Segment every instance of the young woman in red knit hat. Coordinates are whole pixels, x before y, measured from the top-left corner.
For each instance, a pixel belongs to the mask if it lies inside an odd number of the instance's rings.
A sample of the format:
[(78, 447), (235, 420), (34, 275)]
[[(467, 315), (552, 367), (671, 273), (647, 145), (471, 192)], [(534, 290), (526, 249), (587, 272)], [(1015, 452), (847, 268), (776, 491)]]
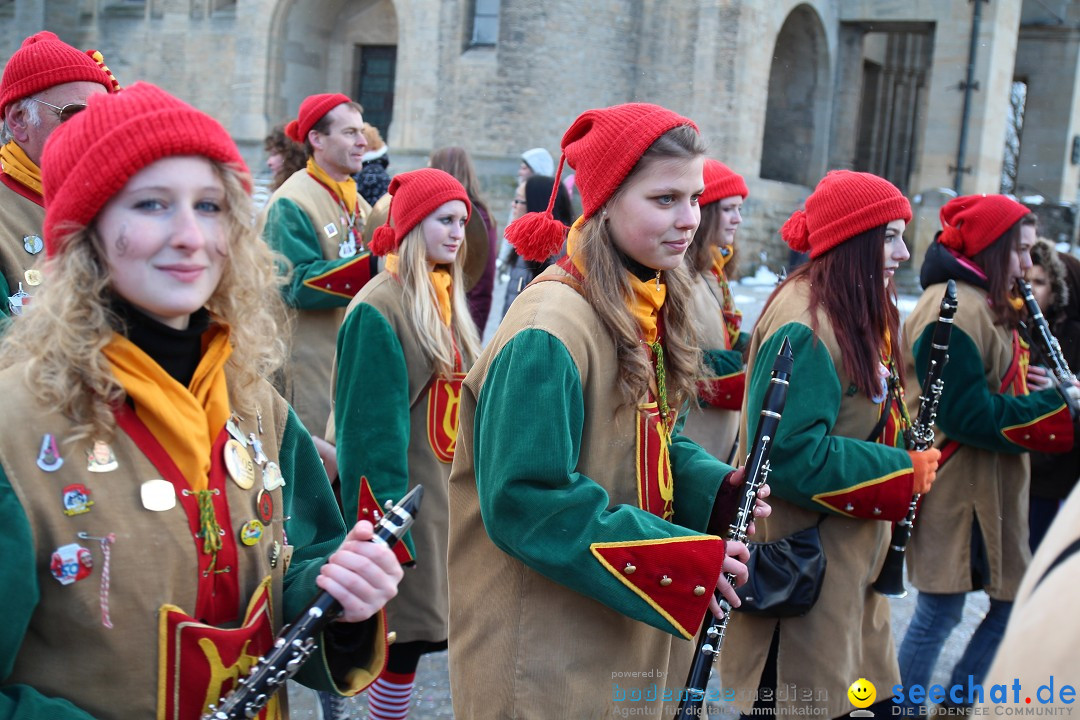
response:
[[(678, 701), (694, 647), (693, 639), (709, 609), (720, 612), (712, 593), (718, 589), (737, 606), (733, 590), (721, 576), (722, 568), (745, 582), (745, 545), (721, 539), (734, 507), (729, 502), (743, 476), (674, 431), (678, 415), (696, 395), (696, 381), (704, 373), (690, 314), (690, 286), (681, 262), (699, 224), (704, 146), (693, 122), (656, 105), (634, 103), (584, 112), (562, 137), (563, 161), (576, 170), (584, 212), (566, 236), (567, 257), (547, 269), (519, 295), (462, 387), (459, 443), (450, 482), (451, 685), (456, 715), (476, 719), (499, 718), (608, 717), (621, 707), (652, 714)], [(530, 213), (509, 226), (508, 239), (525, 259), (542, 261), (559, 251), (567, 230), (551, 216), (554, 193), (544, 213)]]
[(918, 397), (917, 382), (925, 372), (936, 309), (947, 280), (956, 280), (958, 302), (943, 379), (944, 387), (936, 419), (942, 459), (938, 489), (922, 502), (906, 556), (910, 582), (919, 590), (918, 605), (900, 649), (900, 668), (905, 689), (928, 685), (941, 650), (952, 629), (960, 622), (967, 592), (983, 590), (990, 596), (990, 608), (951, 674), (949, 686), (962, 685), (963, 693), (937, 700), (946, 705), (971, 705), (968, 686), (982, 682), (999, 643), (1021, 580), (1029, 561), (1027, 504), (1029, 473), (1028, 451), (1059, 453), (1072, 449), (1075, 440), (1073, 419), (1059, 390), (1029, 388), (1029, 344), (1019, 330), (1025, 310), (1015, 284), (1031, 266), (1030, 249), (1036, 239), (1036, 218), (1025, 206), (1001, 194), (956, 197), (941, 209), (942, 230), (928, 249), (920, 275), (925, 292), (905, 323), (905, 339), (909, 346), (908, 366), (909, 398)]
[[(371, 542), (371, 525), (359, 523), (347, 534), (311, 438), (288, 406), (264, 378), (282, 363), (280, 284), (273, 255), (252, 229), (251, 180), (237, 148), (221, 124), (150, 84), (138, 83), (115, 95), (92, 96), (87, 108), (54, 131), (44, 151), (46, 284), (4, 340), (0, 389), (13, 422), (0, 440), (0, 518), (4, 558), (2, 611), (8, 631), (0, 635), (1, 704), (17, 717), (171, 718), (196, 720), (217, 701), (322, 587), (344, 605), (344, 616), (319, 639), (323, 660), (306, 664), (300, 677), (315, 687), (354, 695), (376, 676), (384, 662), (385, 626), (379, 609), (394, 594), (402, 573), (390, 551)], [(273, 699), (259, 718), (284, 718), (284, 704)]]
[(888, 181), (867, 173), (834, 170), (826, 175), (798, 211), (785, 223), (780, 233), (791, 248), (811, 255), (769, 298), (751, 336), (741, 440), (754, 435), (773, 359), (785, 338), (791, 343), (794, 362), (783, 418), (773, 442), (772, 474), (774, 513), (758, 527), (757, 540), (771, 543), (816, 526), (828, 564), (815, 605), (802, 617), (739, 616), (731, 625), (721, 659), (723, 687), (734, 689), (736, 707), (745, 713), (775, 706), (776, 715), (812, 712), (836, 719), (854, 709), (847, 691), (854, 681), (864, 677), (878, 689), (878, 702), (892, 704), (885, 690), (900, 682), (886, 599), (870, 588), (886, 555), (892, 523), (905, 517), (913, 492), (926, 493), (934, 478), (938, 450), (905, 451), (903, 431), (906, 425), (901, 389), (903, 362), (893, 274), (909, 256), (902, 234), (912, 214), (908, 200)]
[(479, 351), (479, 338), (469, 313), (463, 282), (464, 232), (472, 207), (464, 187), (448, 173), (430, 168), (399, 174), (392, 179), (388, 192), (392, 197), (386, 224), (376, 229), (370, 246), (373, 253), (386, 256), (385, 270), (366, 285), (350, 304), (338, 336), (334, 390), (334, 427), (345, 517), (370, 520), (388, 500), (397, 500), (418, 483), (425, 488), (423, 510), (406, 539), (394, 549), (401, 563), (415, 566), (402, 582), (400, 595), (387, 608), (390, 627), (397, 639), (390, 647), (386, 670), (368, 692), (371, 719), (407, 717), (419, 656), (446, 648), (448, 607), (446, 566), (448, 510), (447, 480), (455, 453), (461, 382)]
[(709, 373), (699, 383), (698, 404), (702, 410), (689, 413), (683, 432), (696, 441), (716, 457), (727, 460), (731, 457), (736, 436), (745, 383), (742, 354), (750, 335), (741, 329), (742, 314), (735, 306), (728, 280), (736, 257), (735, 234), (742, 220), (741, 209), (749, 191), (743, 178), (719, 161), (707, 158), (704, 169), (705, 191), (700, 198), (701, 222), (686, 256), (685, 265), (693, 284), (693, 315)]

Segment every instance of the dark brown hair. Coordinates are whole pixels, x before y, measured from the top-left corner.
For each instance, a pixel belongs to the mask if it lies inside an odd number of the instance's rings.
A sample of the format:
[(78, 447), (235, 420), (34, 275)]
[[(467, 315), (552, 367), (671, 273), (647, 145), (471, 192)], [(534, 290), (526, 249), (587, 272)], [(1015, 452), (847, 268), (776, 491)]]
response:
[(304, 146), (296, 142), (286, 135), (284, 131), (284, 123), (274, 127), (264, 141), (264, 149), (269, 154), (280, 153), (284, 161), (281, 169), (275, 173), (272, 183), (272, 190), (276, 189), (295, 172), (305, 167), (307, 158)]
[(1033, 226), (1037, 225), (1037, 218), (1032, 212), (1023, 217), (988, 246), (971, 258), (972, 262), (982, 269), (988, 278), (988, 293), (996, 324), (1011, 328), (1017, 327), (1021, 319), (1021, 311), (1012, 305), (1011, 299), (1016, 296), (1013, 279), (1009, 276), (1010, 253), (1019, 245), (1022, 226)]
[[(823, 313), (833, 329), (840, 350), (843, 367), (859, 390), (870, 397), (877, 396), (881, 390), (878, 370), (881, 356), (881, 345), (887, 330), (890, 338), (890, 354), (902, 385), (903, 369), (896, 292), (892, 282), (887, 289), (883, 282), (884, 248), (887, 226), (882, 225), (855, 236), (794, 270), (781, 287), (793, 282), (809, 282), (810, 305), (817, 310), (811, 313), (812, 330), (817, 334), (819, 326), (819, 312)], [(779, 287), (766, 302), (766, 310), (778, 294)]]

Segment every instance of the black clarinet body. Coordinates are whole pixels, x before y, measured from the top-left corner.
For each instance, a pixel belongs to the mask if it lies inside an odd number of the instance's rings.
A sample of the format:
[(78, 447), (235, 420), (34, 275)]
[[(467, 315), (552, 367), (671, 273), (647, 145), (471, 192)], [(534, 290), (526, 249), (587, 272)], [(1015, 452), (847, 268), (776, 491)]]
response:
[(1022, 279), (1017, 279), (1016, 284), (1024, 301), (1033, 325), (1033, 340), (1039, 345), (1040, 349), (1051, 365), (1059, 391), (1065, 400), (1074, 418), (1080, 415), (1080, 408), (1073, 397), (1065, 392), (1064, 388), (1072, 385), (1076, 378), (1065, 358), (1057, 339), (1052, 333), (1048, 323), (1034, 297), (1030, 284)]
[[(201, 720), (240, 720), (256, 717), (277, 691), (284, 687), (286, 681), (295, 675), (314, 652), (317, 638), (330, 622), (339, 616), (344, 608), (328, 593), (323, 591), (278, 635), (270, 652), (257, 660), (248, 676), (240, 679), (237, 685), (217, 706), (211, 705)], [(399, 541), (413, 524), (422, 499), (423, 487), (418, 485), (401, 499), (397, 505), (387, 510), (375, 525), (372, 541), (391, 547)]]
[[(793, 362), (790, 344), (786, 336), (772, 367), (770, 383), (763, 398), (758, 427), (747, 461), (747, 467), (740, 505), (728, 532), (727, 541), (745, 542), (757, 499), (757, 492), (766, 481), (770, 471), (769, 457), (785, 403)], [(716, 593), (725, 617), (718, 620), (714, 616), (699, 636), (693, 662), (686, 683), (686, 691), (682, 693), (676, 718), (680, 720), (701, 716), (706, 690), (712, 667), (718, 657), (732, 610), (731, 606)], [(725, 573), (724, 579), (734, 587), (736, 579), (732, 573)]]
[[(955, 281), (949, 280), (939, 308), (939, 316), (933, 331), (927, 373), (920, 398), (919, 411), (907, 438), (908, 449), (919, 451), (926, 450), (933, 445), (935, 436), (934, 425), (943, 387), (942, 372), (948, 359), (948, 349), (955, 313), (958, 306)], [(887, 554), (881, 570), (872, 587), (877, 593), (890, 598), (903, 598), (908, 594), (903, 581), (903, 570), (906, 548), (911, 536), (920, 495), (915, 493), (912, 498), (907, 515), (894, 526)]]

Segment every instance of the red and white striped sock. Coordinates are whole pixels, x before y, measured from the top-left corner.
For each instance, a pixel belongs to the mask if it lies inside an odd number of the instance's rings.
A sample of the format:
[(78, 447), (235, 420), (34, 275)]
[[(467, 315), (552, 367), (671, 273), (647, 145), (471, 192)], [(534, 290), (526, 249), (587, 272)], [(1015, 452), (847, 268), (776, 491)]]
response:
[(408, 717), (413, 689), (415, 682), (415, 673), (401, 674), (384, 670), (367, 690), (369, 710), (369, 720), (403, 720)]

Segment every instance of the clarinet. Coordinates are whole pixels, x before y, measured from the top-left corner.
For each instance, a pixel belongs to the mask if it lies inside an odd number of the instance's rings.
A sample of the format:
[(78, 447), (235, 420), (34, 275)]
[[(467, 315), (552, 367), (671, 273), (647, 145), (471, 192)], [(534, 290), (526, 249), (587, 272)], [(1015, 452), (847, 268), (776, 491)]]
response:
[[(943, 387), (942, 372), (948, 360), (948, 349), (953, 323), (953, 319), (958, 306), (955, 281), (950, 279), (940, 305), (939, 316), (933, 331), (927, 376), (922, 386), (927, 389), (920, 397), (919, 412), (908, 434), (907, 441), (908, 448), (918, 451), (926, 450), (933, 445), (935, 436), (934, 424)], [(913, 494), (907, 515), (893, 527), (892, 536), (884, 563), (878, 577), (872, 587), (881, 595), (891, 598), (903, 598), (908, 594), (903, 582), (903, 569), (906, 547), (911, 536), (917, 508), (921, 495)]]
[(1022, 296), (1034, 326), (1034, 339), (1039, 345), (1042, 352), (1053, 366), (1052, 371), (1057, 381), (1059, 390), (1067, 404), (1073, 417), (1077, 417), (1080, 410), (1076, 405), (1075, 400), (1065, 393), (1063, 387), (1071, 385), (1077, 378), (1069, 367), (1057, 339), (1050, 330), (1049, 325), (1033, 295), (1030, 284), (1024, 280), (1017, 278), (1016, 283)]
[[(765, 483), (770, 472), (769, 455), (785, 403), (790, 376), (793, 366), (793, 358), (789, 340), (785, 337), (772, 369), (771, 379), (763, 400), (758, 428), (747, 462), (747, 468), (741, 503), (733, 521), (729, 526), (728, 541), (745, 542), (760, 487)], [(718, 620), (714, 617), (699, 637), (693, 663), (686, 681), (686, 693), (682, 694), (676, 718), (680, 720), (693, 717), (700, 717), (712, 665), (718, 656), (732, 611), (731, 605), (717, 591), (716, 595), (725, 616)], [(725, 573), (724, 578), (733, 588), (737, 579), (730, 573)]]
[[(211, 704), (201, 720), (239, 720), (256, 717), (285, 682), (296, 674), (316, 649), (316, 639), (329, 623), (341, 614), (343, 607), (328, 593), (323, 591), (301, 612), (293, 623), (282, 630), (269, 653), (257, 660), (248, 676), (239, 680), (237, 686), (216, 706)], [(423, 494), (423, 486), (417, 485), (395, 506), (387, 510), (375, 526), (372, 541), (391, 547), (399, 541), (414, 522)]]

